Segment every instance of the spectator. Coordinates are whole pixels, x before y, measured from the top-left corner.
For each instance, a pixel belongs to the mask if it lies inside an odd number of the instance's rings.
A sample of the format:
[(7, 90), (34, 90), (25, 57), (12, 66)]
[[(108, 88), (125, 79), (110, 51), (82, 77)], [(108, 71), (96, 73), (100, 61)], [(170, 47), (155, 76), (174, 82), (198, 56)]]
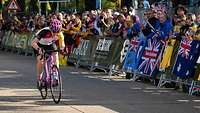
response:
[(143, 34), (146, 36), (150, 35), (152, 32), (152, 27), (154, 29), (158, 29), (159, 27), (159, 21), (157, 17), (156, 10), (151, 9), (151, 10), (148, 11), (144, 14), (146, 14), (146, 18), (148, 18), (144, 21), (146, 22), (146, 26), (142, 29)]
[(34, 21), (32, 16), (30, 16), (30, 19), (29, 19), (27, 27), (29, 31), (33, 32), (35, 29)]
[(119, 37), (123, 38), (123, 32), (125, 29), (125, 22), (124, 24), (125, 20), (125, 16), (122, 14), (118, 15), (118, 17), (116, 19), (115, 23), (112, 28), (111, 31), (112, 33), (111, 34), (116, 37)]
[(143, 0), (143, 8), (145, 9), (149, 9), (150, 8), (150, 4), (148, 0)]
[(134, 9), (138, 9), (138, 3), (139, 5), (138, 0), (132, 0), (132, 4), (134, 5), (132, 5)]

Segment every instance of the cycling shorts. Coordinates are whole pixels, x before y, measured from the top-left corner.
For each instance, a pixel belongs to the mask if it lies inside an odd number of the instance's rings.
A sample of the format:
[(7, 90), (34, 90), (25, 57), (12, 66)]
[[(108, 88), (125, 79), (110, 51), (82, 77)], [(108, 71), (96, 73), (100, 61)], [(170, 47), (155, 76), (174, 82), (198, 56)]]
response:
[[(39, 43), (38, 42), (38, 46), (44, 50), (44, 51), (49, 50), (57, 50), (57, 48), (56, 44), (47, 45), (43, 45)], [(39, 55), (39, 51), (34, 49), (34, 52), (37, 57)]]

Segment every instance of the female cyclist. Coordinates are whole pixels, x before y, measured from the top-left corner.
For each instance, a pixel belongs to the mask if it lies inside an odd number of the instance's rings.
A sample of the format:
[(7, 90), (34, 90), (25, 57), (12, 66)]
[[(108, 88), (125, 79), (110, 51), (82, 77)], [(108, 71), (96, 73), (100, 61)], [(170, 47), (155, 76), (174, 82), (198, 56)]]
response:
[[(56, 19), (54, 19), (50, 22), (50, 26), (48, 27), (46, 27), (38, 31), (35, 36), (37, 38), (34, 38), (32, 42), (32, 46), (34, 49), (34, 51), (37, 57), (37, 76), (38, 74), (37, 78), (39, 82), (41, 80), (41, 76), (40, 76), (42, 72), (43, 62), (41, 58), (41, 56), (43, 52), (44, 49), (44, 51), (47, 50), (56, 50), (58, 47), (58, 45), (62, 45), (60, 49), (62, 50), (65, 47), (64, 42), (57, 41), (59, 40), (58, 33), (60, 33), (61, 29), (62, 29), (62, 25), (60, 21)], [(58, 64), (58, 55), (57, 53), (53, 53), (53, 56), (55, 60), (55, 64)], [(62, 39), (63, 41), (65, 40), (63, 39)], [(56, 43), (61, 43), (59, 44)]]

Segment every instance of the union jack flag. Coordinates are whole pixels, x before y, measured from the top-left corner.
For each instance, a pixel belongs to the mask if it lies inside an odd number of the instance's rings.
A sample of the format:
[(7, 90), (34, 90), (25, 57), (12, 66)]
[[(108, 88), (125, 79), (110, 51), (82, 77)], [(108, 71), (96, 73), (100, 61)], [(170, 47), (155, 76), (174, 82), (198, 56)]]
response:
[(148, 39), (147, 42), (147, 44), (145, 48), (144, 52), (140, 61), (139, 68), (138, 66), (138, 71), (142, 73), (143, 74), (145, 74), (151, 76), (154, 71), (159, 64), (157, 60), (158, 60), (158, 56), (160, 55), (163, 44), (164, 43), (160, 43), (162, 42), (155, 39)]
[(191, 47), (192, 40), (186, 39), (186, 38), (182, 40), (180, 46), (180, 48), (178, 52), (178, 55), (182, 55), (181, 56), (186, 58), (187, 60), (189, 56), (189, 54)]
[(129, 51), (137, 52), (139, 45), (139, 39), (135, 38), (134, 37), (131, 41)]

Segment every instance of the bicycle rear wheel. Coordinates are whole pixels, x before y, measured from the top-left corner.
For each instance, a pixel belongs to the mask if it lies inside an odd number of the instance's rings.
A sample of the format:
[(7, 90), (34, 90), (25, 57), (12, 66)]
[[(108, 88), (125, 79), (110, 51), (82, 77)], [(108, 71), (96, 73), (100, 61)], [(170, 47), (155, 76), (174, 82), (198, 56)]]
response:
[(51, 77), (50, 84), (50, 88), (53, 100), (55, 103), (59, 103), (61, 98), (61, 95), (62, 91), (61, 93), (62, 89), (62, 78), (61, 78), (59, 70), (57, 66), (56, 65), (53, 65), (52, 69), (51, 67), (51, 74), (50, 79)]

